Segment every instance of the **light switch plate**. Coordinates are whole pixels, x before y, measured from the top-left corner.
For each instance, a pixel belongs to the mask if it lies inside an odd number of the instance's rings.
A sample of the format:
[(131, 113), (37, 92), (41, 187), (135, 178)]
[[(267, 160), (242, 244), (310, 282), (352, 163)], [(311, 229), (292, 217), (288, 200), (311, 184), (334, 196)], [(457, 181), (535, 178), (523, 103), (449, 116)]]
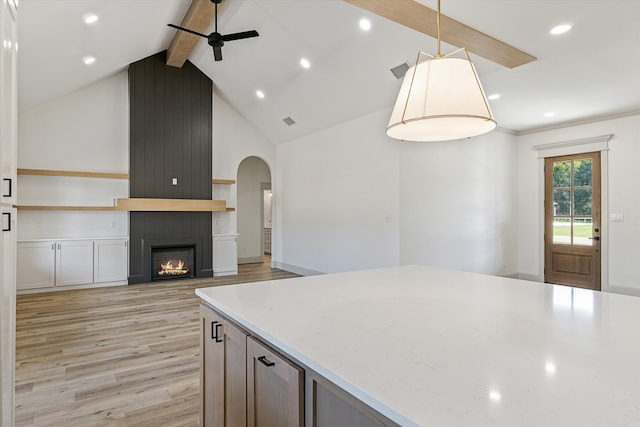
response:
[(623, 222), (624, 220), (624, 214), (620, 213), (614, 213), (610, 214), (610, 221), (613, 222)]
[(175, 176), (173, 179), (172, 177), (172, 185), (176, 186), (177, 184), (178, 186), (178, 180)]

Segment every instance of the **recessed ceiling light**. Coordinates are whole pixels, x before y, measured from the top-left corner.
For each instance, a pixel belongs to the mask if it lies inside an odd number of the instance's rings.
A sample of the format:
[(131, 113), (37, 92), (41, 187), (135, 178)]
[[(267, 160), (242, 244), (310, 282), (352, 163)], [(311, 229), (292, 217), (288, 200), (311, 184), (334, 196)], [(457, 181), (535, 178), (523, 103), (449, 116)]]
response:
[(562, 24), (552, 28), (550, 31), (550, 34), (557, 35), (562, 34), (567, 32), (572, 28), (572, 24)]
[(305, 58), (302, 58), (300, 61), (300, 63), (302, 67), (307, 69), (310, 68), (310, 64), (311, 65), (309, 60)]
[(553, 117), (555, 114), (555, 112), (548, 112), (544, 114), (544, 117)]
[(359, 21), (359, 25), (362, 30), (367, 31), (371, 29), (371, 23), (368, 19), (364, 18), (363, 18)]
[(98, 20), (98, 16), (92, 13), (88, 13), (83, 16), (83, 19), (86, 24), (93, 24), (97, 22)]
[(555, 374), (556, 372), (556, 366), (555, 364), (551, 362), (547, 362), (545, 365), (545, 370), (547, 373), (547, 374), (551, 376)]
[(494, 390), (492, 390), (491, 392), (490, 390), (489, 396), (492, 401), (497, 402), (501, 400), (501, 396), (499, 392)]
[(86, 56), (82, 58), (82, 62), (86, 65), (90, 65), (96, 62), (96, 58), (92, 56)]
[(496, 100), (500, 98), (502, 96), (499, 94), (491, 94), (493, 95), (489, 95), (488, 98), (490, 100)]
[(256, 92), (256, 96), (261, 99), (264, 99), (265, 97), (265, 93), (261, 90), (257, 90)]

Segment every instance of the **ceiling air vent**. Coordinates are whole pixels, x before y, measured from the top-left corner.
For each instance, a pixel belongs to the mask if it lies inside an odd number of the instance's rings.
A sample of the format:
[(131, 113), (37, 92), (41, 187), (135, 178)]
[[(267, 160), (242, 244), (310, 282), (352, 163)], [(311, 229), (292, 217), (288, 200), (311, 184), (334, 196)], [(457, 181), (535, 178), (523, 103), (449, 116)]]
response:
[(410, 67), (407, 63), (403, 63), (391, 69), (391, 71), (397, 79), (401, 79), (403, 78)]
[(296, 124), (296, 123), (291, 117), (287, 117), (283, 119), (283, 122), (289, 126)]

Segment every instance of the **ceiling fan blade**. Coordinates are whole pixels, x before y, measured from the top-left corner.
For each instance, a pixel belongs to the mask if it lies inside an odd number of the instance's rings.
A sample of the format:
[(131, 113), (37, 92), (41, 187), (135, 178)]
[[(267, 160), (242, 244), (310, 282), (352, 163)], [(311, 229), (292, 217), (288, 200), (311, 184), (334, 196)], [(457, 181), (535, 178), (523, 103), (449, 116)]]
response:
[(217, 61), (221, 61), (222, 59), (222, 50), (221, 46), (213, 46), (214, 60)]
[(185, 28), (172, 24), (168, 24), (168, 26), (184, 31), (192, 34), (207, 38), (210, 36), (198, 32)]
[(222, 36), (222, 40), (225, 41), (230, 41), (248, 38), (257, 37), (259, 36), (258, 32), (254, 30), (250, 30), (252, 31), (248, 31), (230, 34), (224, 35)]
[[(441, 14), (441, 40), (447, 43), (461, 48), (466, 47), (468, 51), (509, 68), (513, 68), (536, 60), (537, 58), (460, 22)], [(437, 39), (437, 11), (429, 8), (414, 0), (343, 0), (346, 2), (385, 18), (433, 37)]]

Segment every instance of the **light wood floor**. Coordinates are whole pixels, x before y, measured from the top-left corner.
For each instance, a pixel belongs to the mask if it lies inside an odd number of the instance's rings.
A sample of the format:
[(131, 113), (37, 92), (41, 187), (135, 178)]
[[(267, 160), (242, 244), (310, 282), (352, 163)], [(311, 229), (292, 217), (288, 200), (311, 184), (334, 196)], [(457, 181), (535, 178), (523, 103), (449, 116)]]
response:
[(154, 426), (197, 426), (199, 422), (199, 330), (198, 299), (193, 292), (195, 288), (294, 277), (292, 273), (270, 269), (266, 263), (241, 265), (239, 275), (206, 279), (167, 281), (127, 286), (21, 295), (17, 299), (16, 408), (16, 426)]

